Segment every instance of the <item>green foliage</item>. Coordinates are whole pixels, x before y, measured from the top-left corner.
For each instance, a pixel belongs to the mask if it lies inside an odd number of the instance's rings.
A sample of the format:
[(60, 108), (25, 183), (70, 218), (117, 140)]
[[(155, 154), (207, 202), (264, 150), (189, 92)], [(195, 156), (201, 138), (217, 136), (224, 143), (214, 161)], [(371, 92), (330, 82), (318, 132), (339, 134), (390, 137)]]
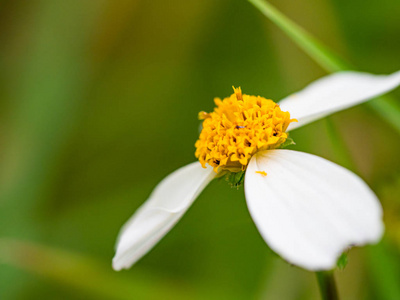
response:
[(337, 262), (337, 266), (340, 270), (344, 270), (348, 263), (348, 254), (344, 252), (345, 253), (342, 253)]
[(245, 175), (245, 171), (242, 171), (238, 172), (228, 172), (225, 176), (226, 181), (229, 183), (232, 188), (239, 188), (244, 182)]
[(292, 145), (295, 145), (296, 144), (292, 138), (290, 137), (288, 137), (285, 141), (285, 142), (280, 145), (279, 148), (280, 149), (282, 149)]
[[(173, 170), (194, 160), (194, 142), (198, 136), (197, 113), (202, 110), (211, 111), (213, 97), (223, 97), (232, 92), (231, 85), (240, 86), (251, 94), (258, 94), (278, 100), (322, 74), (297, 60), (285, 74), (288, 58), (300, 58), (296, 49), (288, 44), (277, 49), (279, 42), (286, 43), (283, 36), (265, 28), (265, 19), (245, 1), (93, 1), (33, 1), (28, 4), (18, 1), (4, 0), (0, 6), (0, 15), (3, 25), (0, 33), (1, 183), (0, 235), (12, 239), (0, 241), (0, 299), (257, 299), (319, 299), (313, 275), (283, 262), (269, 251), (250, 218), (242, 192), (230, 189), (226, 182), (213, 182), (171, 232), (131, 270), (117, 273), (110, 268), (114, 244), (120, 227), (146, 199), (156, 184)], [(335, 32), (328, 21), (339, 14), (337, 21), (347, 38), (348, 52), (363, 69), (382, 73), (391, 71), (400, 49), (397, 37), (400, 20), (392, 7), (397, 1), (387, 0), (379, 3), (360, 1), (334, 1), (335, 11), (324, 10), (312, 0), (277, 2), (295, 19), (312, 21), (311, 30), (322, 29), (327, 42)], [(356, 157), (360, 172), (374, 190), (400, 168), (398, 134), (365, 110), (354, 109), (332, 117), (341, 119), (341, 131)], [(386, 247), (370, 254), (368, 261), (355, 251), (342, 279), (357, 282), (358, 270), (366, 270), (364, 278), (371, 278), (372, 284), (348, 288), (340, 286), (344, 299), (358, 299), (370, 294), (387, 299), (392, 294), (398, 296), (399, 248), (393, 248), (388, 256)], [(295, 148), (332, 158), (332, 146), (321, 129), (321, 122), (316, 122), (290, 134), (298, 144)], [(378, 108), (392, 123), (399, 122), (395, 101), (385, 108), (377, 101)], [(388, 223), (385, 229), (394, 236), (398, 228)], [(243, 174), (234, 174), (233, 183), (243, 183)], [(396, 221), (400, 216), (394, 208), (390, 213)], [(330, 68), (337, 62), (331, 59), (324, 64)], [(319, 50), (308, 45), (309, 53)], [(389, 196), (400, 193), (397, 187)]]

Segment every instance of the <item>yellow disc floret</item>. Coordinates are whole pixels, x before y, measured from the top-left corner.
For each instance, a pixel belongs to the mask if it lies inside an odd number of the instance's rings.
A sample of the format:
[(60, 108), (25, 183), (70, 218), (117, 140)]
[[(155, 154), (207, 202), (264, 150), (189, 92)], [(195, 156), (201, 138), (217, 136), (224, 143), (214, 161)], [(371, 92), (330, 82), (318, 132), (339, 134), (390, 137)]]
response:
[(278, 104), (271, 100), (258, 96), (243, 95), (240, 88), (234, 88), (234, 94), (227, 98), (223, 99), (215, 98), (214, 101), (217, 106), (212, 113), (199, 112), (199, 119), (203, 120), (203, 128), (195, 145), (196, 149), (195, 154), (204, 168), (208, 164), (213, 167), (216, 172), (220, 169), (235, 172), (245, 170), (252, 155), (259, 151), (277, 148), (289, 137), (285, 131), (291, 122), (296, 120), (290, 118), (289, 112), (282, 112)]

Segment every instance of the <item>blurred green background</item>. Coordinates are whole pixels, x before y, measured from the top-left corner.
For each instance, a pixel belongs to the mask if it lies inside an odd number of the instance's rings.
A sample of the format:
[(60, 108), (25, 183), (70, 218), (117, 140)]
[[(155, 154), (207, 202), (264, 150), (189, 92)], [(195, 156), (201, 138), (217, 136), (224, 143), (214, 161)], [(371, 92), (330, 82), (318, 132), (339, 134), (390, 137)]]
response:
[[(168, 173), (194, 160), (194, 144), (198, 135), (197, 112), (213, 110), (213, 97), (225, 97), (232, 93), (232, 85), (241, 86), (244, 92), (278, 100), (326, 74), (277, 28), (245, 0), (159, 1), (107, 0), (29, 1), (0, 0), (0, 193), (0, 299), (320, 299), (314, 274), (286, 264), (269, 251), (252, 222), (246, 207), (242, 188), (237, 192), (222, 181), (212, 182), (181, 221), (152, 251), (128, 271), (114, 272), (111, 268), (115, 240), (121, 226), (144, 201), (156, 184)], [(382, 201), (385, 213), (386, 233), (382, 242), (375, 246), (350, 250), (348, 268), (336, 272), (340, 295), (345, 299), (400, 299), (400, 178), (399, 133), (367, 106), (363, 105), (332, 115), (330, 122), (341, 136), (353, 161), (351, 169), (365, 179)], [(276, 0), (270, 2), (362, 70), (374, 73), (390, 73), (400, 69), (400, 4), (398, 0), (298, 0)], [(336, 141), (329, 137), (329, 122), (322, 120), (291, 133), (297, 144), (294, 149), (310, 152), (346, 165), (334, 150)], [(399, 89), (391, 94), (399, 100)]]

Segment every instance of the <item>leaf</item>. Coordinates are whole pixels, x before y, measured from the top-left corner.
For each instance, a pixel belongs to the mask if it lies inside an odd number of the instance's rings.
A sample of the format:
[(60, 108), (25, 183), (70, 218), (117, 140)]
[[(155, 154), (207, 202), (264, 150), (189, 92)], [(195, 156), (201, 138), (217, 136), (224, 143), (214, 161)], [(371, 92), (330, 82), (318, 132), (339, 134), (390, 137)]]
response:
[(291, 145), (295, 145), (296, 144), (292, 138), (288, 137), (278, 148), (278, 149), (282, 149), (287, 147)]
[(337, 266), (340, 270), (344, 270), (348, 263), (348, 257), (347, 253), (342, 253), (342, 254), (339, 258), (337, 262)]
[(244, 181), (245, 171), (242, 171), (238, 172), (229, 172), (225, 177), (228, 182), (231, 186), (232, 187), (238, 188), (242, 185)]

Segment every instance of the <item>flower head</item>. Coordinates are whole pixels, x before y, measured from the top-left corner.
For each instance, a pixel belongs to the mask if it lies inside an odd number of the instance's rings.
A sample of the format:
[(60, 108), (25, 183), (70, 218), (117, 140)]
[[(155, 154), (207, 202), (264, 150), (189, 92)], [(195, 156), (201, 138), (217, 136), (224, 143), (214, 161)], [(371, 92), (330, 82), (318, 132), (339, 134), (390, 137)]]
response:
[(329, 161), (311, 154), (279, 148), (288, 137), (288, 131), (338, 111), (348, 108), (396, 88), (400, 83), (400, 72), (389, 75), (375, 75), (353, 72), (340, 72), (320, 79), (296, 94), (280, 101), (278, 105), (271, 100), (260, 97), (244, 95), (238, 87), (229, 98), (214, 100), (217, 106), (212, 113), (201, 112), (199, 116), (203, 120), (203, 128), (196, 146), (196, 157), (200, 160), (179, 169), (167, 176), (155, 189), (148, 199), (121, 229), (113, 262), (114, 269), (128, 268), (149, 251), (179, 220), (208, 183), (221, 174), (245, 170), (245, 193), (248, 209), (262, 237), (272, 250), (291, 263), (310, 270), (325, 270), (332, 269), (341, 253), (350, 246), (377, 242), (383, 234), (382, 209), (378, 199), (369, 187), (355, 174)]
[(222, 100), (217, 97), (214, 101), (217, 106), (212, 113), (199, 112), (199, 118), (204, 119), (203, 126), (200, 136), (195, 145), (196, 149), (195, 155), (199, 160), (203, 167), (205, 168), (207, 164), (213, 167), (216, 172), (220, 169), (235, 172), (245, 169), (250, 159), (256, 152), (264, 150), (274, 149), (280, 146), (288, 137), (286, 130), (289, 124), (296, 120), (290, 119), (290, 112), (283, 112), (277, 104), (271, 100), (258, 96), (251, 96), (243, 94), (240, 88), (234, 88), (234, 93), (229, 97)]

